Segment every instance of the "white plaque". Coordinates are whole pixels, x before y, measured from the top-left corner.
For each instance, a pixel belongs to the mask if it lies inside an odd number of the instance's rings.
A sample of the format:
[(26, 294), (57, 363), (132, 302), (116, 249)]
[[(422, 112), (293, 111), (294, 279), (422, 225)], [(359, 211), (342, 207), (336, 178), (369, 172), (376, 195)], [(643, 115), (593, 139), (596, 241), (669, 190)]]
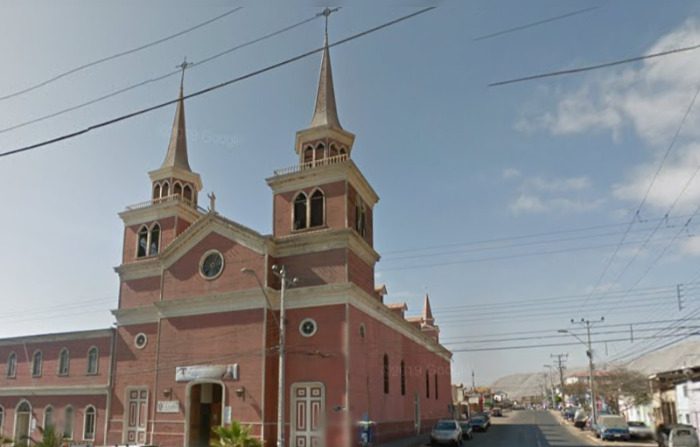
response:
[(231, 406), (225, 406), (224, 409), (224, 415), (223, 417), (224, 421), (223, 421), (225, 425), (231, 424), (232, 420), (232, 410)]
[(176, 400), (172, 401), (160, 401), (160, 399), (157, 403), (157, 413), (179, 413), (179, 401)]
[(206, 365), (180, 366), (176, 367), (176, 382), (185, 382), (193, 380), (204, 379), (231, 380), (238, 380), (239, 376), (239, 364), (231, 364), (229, 365)]

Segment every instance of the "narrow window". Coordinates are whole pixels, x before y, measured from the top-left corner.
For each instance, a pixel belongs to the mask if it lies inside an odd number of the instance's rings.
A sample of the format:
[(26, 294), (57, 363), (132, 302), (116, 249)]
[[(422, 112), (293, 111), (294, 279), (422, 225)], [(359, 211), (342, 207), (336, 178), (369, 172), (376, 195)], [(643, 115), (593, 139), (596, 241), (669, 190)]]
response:
[(294, 214), (293, 218), (295, 230), (303, 229), (307, 227), (307, 220), (306, 216), (307, 212), (307, 196), (301, 191), (296, 197), (294, 201)]
[(58, 374), (62, 376), (68, 375), (69, 371), (69, 351), (64, 347), (59, 354), (59, 359)]
[(84, 420), (84, 427), (83, 440), (94, 440), (95, 436), (96, 409), (92, 406), (88, 406), (85, 411)]
[(430, 391), (429, 374), (427, 370), (426, 369), (425, 375), (426, 393), (426, 398), (430, 398)]
[(174, 195), (178, 195), (178, 196), (182, 194), (182, 187), (180, 183), (175, 183), (174, 186), (173, 191)]
[(98, 373), (98, 351), (97, 347), (93, 347), (88, 351), (87, 366), (87, 374), (93, 375)]
[(73, 438), (74, 416), (74, 412), (72, 407), (69, 406), (65, 408), (64, 415), (63, 435), (65, 439), (72, 440)]
[(333, 157), (338, 155), (338, 151), (336, 146), (332, 144), (330, 146), (329, 153), (329, 157)]
[(43, 356), (41, 351), (36, 351), (33, 356), (32, 369), (32, 377), (37, 377), (41, 376), (42, 372), (42, 366)]
[(322, 226), (324, 222), (324, 196), (322, 190), (316, 190), (312, 195), (310, 201), (310, 227)]
[(45, 408), (44, 413), (44, 417), (43, 426), (44, 430), (54, 427), (53, 416), (53, 407), (49, 405)]
[(153, 256), (157, 255), (159, 250), (160, 228), (158, 224), (156, 223), (151, 230), (150, 237), (149, 256)]
[(139, 230), (138, 237), (137, 257), (145, 257), (147, 253), (148, 243), (148, 228), (144, 226)]
[(8, 378), (12, 378), (16, 377), (16, 371), (17, 357), (15, 352), (11, 352), (8, 357), (6, 371), (6, 375)]
[(346, 149), (343, 147), (341, 147), (339, 151), (340, 155), (345, 155), (346, 153)]
[(356, 214), (355, 229), (361, 236), (365, 236), (366, 220), (366, 216), (365, 205), (358, 196), (356, 207)]
[(156, 200), (160, 198), (161, 192), (161, 187), (159, 183), (155, 184), (153, 194), (153, 199)]
[(192, 200), (193, 195), (192, 192), (192, 188), (188, 185), (187, 184), (184, 188), (183, 197), (189, 202), (193, 201)]
[(387, 354), (385, 354), (383, 358), (383, 377), (384, 393), (387, 394), (389, 393), (389, 359)]
[(435, 373), (434, 378), (434, 383), (435, 391), (434, 389), (435, 399), (438, 400), (438, 377), (437, 373)]
[(405, 366), (404, 361), (401, 361), (400, 367), (401, 389), (401, 395), (404, 396), (406, 392), (406, 387)]
[(168, 182), (164, 182), (162, 186), (161, 195), (161, 197), (166, 197), (170, 194), (169, 189), (169, 184)]
[(325, 157), (325, 148), (323, 144), (319, 144), (316, 148), (314, 154), (314, 156), (315, 164), (319, 164)]
[(1, 405), (0, 408), (0, 435), (2, 435), (3, 431), (4, 418), (5, 412), (4, 414), (4, 409)]
[(309, 163), (313, 161), (313, 152), (314, 152), (313, 148), (309, 146), (304, 149), (303, 158), (303, 162), (305, 163)]

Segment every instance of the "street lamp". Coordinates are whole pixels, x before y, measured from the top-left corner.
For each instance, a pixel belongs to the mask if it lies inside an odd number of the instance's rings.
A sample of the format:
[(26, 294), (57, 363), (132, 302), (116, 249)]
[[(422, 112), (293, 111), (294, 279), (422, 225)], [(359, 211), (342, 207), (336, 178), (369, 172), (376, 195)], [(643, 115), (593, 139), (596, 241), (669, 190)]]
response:
[(594, 374), (593, 353), (591, 339), (590, 329), (593, 324), (604, 321), (604, 317), (602, 317), (597, 321), (593, 321), (582, 318), (579, 320), (570, 319), (572, 324), (580, 324), (586, 327), (587, 333), (587, 342), (585, 342), (575, 334), (565, 329), (558, 330), (559, 333), (565, 333), (571, 335), (584, 345), (587, 349), (586, 353), (589, 360), (589, 389), (591, 400), (592, 420), (593, 424), (597, 424), (597, 403), (595, 394), (594, 379)]
[(272, 265), (272, 272), (281, 280), (280, 299), (279, 341), (278, 351), (279, 355), (278, 366), (279, 366), (278, 373), (278, 434), (277, 447), (284, 447), (285, 441), (285, 341), (285, 292), (287, 286), (294, 286), (298, 281), (297, 277), (288, 278), (285, 266)]
[[(279, 325), (278, 370), (278, 432), (277, 447), (284, 447), (285, 439), (285, 378), (284, 374), (285, 368), (285, 299), (285, 295), (286, 287), (296, 285), (298, 281), (297, 277), (288, 278), (285, 266), (272, 265), (272, 272), (281, 279), (280, 302), (280, 316), (278, 321)], [(243, 267), (240, 272), (253, 276), (261, 289), (267, 303), (268, 308), (272, 307), (268, 296), (263, 285), (254, 270)]]

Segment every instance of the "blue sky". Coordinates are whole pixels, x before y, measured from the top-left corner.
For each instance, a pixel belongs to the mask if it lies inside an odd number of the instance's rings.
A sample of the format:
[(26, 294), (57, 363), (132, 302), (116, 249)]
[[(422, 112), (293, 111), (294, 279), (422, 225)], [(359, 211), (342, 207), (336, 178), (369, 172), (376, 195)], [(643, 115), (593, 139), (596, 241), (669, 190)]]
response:
[[(529, 306), (511, 302), (591, 293), (694, 94), (700, 68), (695, 52), (585, 74), (490, 88), (489, 82), (551, 70), (601, 62), (700, 42), (700, 5), (691, 1), (481, 1), (437, 1), (435, 11), (331, 50), (336, 94), (342, 126), (358, 135), (352, 156), (381, 197), (375, 216), (375, 246), (384, 256), (377, 269), (377, 283), (387, 283), (390, 301), (407, 301), (410, 313), (419, 313), (424, 293), (429, 292), (445, 340), (465, 342), (517, 331), (547, 330), (552, 336), (572, 318), (605, 318), (612, 324), (680, 317), (672, 293), (665, 290), (642, 300), (637, 293), (598, 298), (597, 292), (675, 285), (695, 278), (700, 247), (694, 221), (658, 262), (654, 262), (700, 199), (700, 183), (692, 182), (659, 230), (621, 275), (641, 244), (624, 245), (586, 307), (583, 298), (564, 300), (554, 316), (540, 304)], [(46, 148), (0, 160), (0, 177), (6, 187), (0, 262), (1, 336), (104, 327), (112, 323), (108, 309), (115, 307), (118, 281), (113, 269), (120, 261), (122, 223), (116, 214), (127, 206), (149, 198), (148, 171), (161, 165), (174, 110), (167, 108)], [(0, 15), (0, 52), (6, 57), (0, 75), (0, 97), (80, 64), (166, 36), (242, 4), (244, 9), (216, 23), (150, 49), (91, 68), (33, 92), (0, 102), (0, 127), (4, 128), (173, 70), (185, 55), (192, 62), (318, 13), (319, 2), (140, 2), (98, 3), (75, 0), (67, 3), (4, 1)], [(275, 169), (295, 164), (294, 134), (310, 122), (320, 57), (315, 56), (186, 102), (191, 167), (202, 175), (205, 192), (216, 191), (219, 212), (265, 234), (271, 230), (271, 196), (264, 180)], [(191, 92), (320, 46), (324, 23), (318, 19), (287, 34), (244, 49), (187, 72), (185, 88)], [(176, 76), (65, 115), (0, 134), (2, 151), (52, 137), (176, 96)], [(700, 114), (692, 112), (640, 215), (641, 220), (663, 217), (700, 161)], [(455, 354), (453, 380), (467, 382), (472, 369), (484, 384), (505, 373), (541, 370), (550, 353), (569, 352), (571, 365), (585, 363), (582, 348), (574, 346)], [(419, 9), (426, 2), (366, 2), (350, 2), (331, 18), (330, 36), (333, 41)], [(593, 6), (598, 8), (579, 15), (477, 42), (475, 37)], [(642, 241), (656, 223), (643, 221), (633, 226), (627, 242)], [(543, 233), (552, 235), (466, 246), (472, 242)], [(697, 307), (697, 298), (688, 287), (685, 309)], [(610, 356), (630, 346), (622, 342), (607, 345)], [(479, 347), (475, 343), (450, 344), (450, 348)], [(572, 234), (560, 231), (605, 226)], [(565, 337), (535, 342), (568, 341)], [(602, 344), (596, 354), (606, 356)]]

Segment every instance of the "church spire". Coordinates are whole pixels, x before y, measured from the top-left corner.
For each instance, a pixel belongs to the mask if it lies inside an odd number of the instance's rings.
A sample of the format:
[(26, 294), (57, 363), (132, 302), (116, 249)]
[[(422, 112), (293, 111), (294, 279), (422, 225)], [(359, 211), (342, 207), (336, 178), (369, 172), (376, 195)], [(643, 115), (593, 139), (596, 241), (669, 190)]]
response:
[(424, 300), (424, 303), (422, 315), (423, 322), (429, 325), (433, 325), (434, 323), (434, 319), (431, 308), (429, 297), (430, 296), (426, 293)]
[(328, 42), (328, 33), (327, 29), (328, 23), (328, 16), (334, 11), (327, 8), (322, 13), (326, 18), (326, 26), (320, 73), (314, 113), (311, 123), (311, 127), (332, 126), (342, 129), (338, 117), (334, 91), (331, 63)]
[(161, 168), (176, 168), (191, 171), (188, 160), (184, 103), (184, 91), (183, 86), (185, 69), (193, 64), (187, 63), (186, 59), (179, 66), (182, 70), (181, 81), (180, 85), (179, 96), (168, 148), (164, 161)]

